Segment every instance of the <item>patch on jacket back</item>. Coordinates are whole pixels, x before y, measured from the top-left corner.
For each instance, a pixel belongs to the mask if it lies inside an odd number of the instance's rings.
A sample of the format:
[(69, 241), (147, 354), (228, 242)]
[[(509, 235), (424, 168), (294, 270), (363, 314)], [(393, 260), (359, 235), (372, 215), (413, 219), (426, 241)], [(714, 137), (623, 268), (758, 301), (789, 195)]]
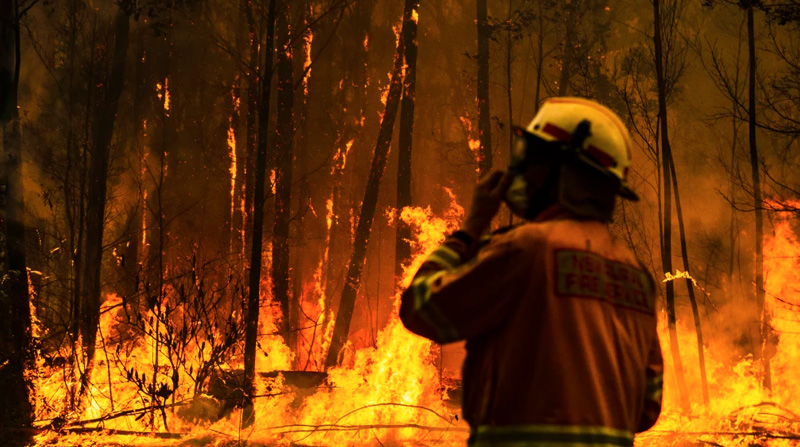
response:
[(654, 299), (647, 273), (630, 265), (606, 259), (596, 254), (584, 251), (566, 250), (557, 250), (555, 254), (556, 294), (560, 296), (579, 297), (602, 299), (614, 305), (626, 307), (654, 315)]

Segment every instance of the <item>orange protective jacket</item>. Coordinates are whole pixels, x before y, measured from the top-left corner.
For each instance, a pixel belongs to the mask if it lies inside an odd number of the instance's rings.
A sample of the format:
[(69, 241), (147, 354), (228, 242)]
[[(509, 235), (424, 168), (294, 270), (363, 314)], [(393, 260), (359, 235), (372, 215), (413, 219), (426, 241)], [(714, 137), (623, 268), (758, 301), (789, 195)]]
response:
[(470, 447), (537, 445), (632, 446), (634, 433), (651, 428), (660, 413), (663, 376), (662, 358), (656, 327), (653, 281), (629, 248), (613, 237), (603, 222), (575, 220), (554, 206), (536, 220), (490, 238), (481, 248), (451, 236), (427, 258), (403, 296), (399, 315), (408, 329), (441, 344), (466, 339), (467, 356), (462, 370), (463, 418), (471, 425)]

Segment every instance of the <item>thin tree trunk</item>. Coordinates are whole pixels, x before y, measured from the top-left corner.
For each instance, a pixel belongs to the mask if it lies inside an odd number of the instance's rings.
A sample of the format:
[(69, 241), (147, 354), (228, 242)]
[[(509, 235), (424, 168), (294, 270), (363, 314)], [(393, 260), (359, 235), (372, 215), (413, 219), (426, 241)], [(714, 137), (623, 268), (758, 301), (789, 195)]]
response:
[[(508, 6), (506, 42), (506, 82), (507, 92), (508, 126), (510, 131), (512, 125), (514, 125), (513, 115), (512, 88), (512, 37), (511, 28), (512, 22), (513, 0), (508, 0)], [(509, 152), (509, 160), (513, 149), (513, 144), (514, 140), (509, 132), (508, 136)], [(508, 224), (509, 226), (513, 225), (514, 215), (513, 213), (509, 212), (508, 216), (509, 216)]]
[(543, 46), (544, 34), (543, 12), (542, 1), (540, 0), (538, 4), (539, 9), (538, 13), (539, 29), (539, 33), (537, 45), (538, 48), (537, 59), (536, 87), (535, 92), (535, 113), (538, 113), (540, 98), (540, 92), (544, 58)]
[(24, 208), (21, 129), (17, 105), (17, 96), (21, 57), (20, 53), (19, 26), (17, 3), (12, 0), (3, 0), (0, 4), (0, 123), (3, 132), (2, 147), (2, 168), (0, 179), (6, 190), (0, 193), (0, 212), (0, 236), (5, 254), (1, 271), (0, 294), (0, 358), (3, 364), (0, 368), (0, 385), (3, 391), (0, 395), (0, 428), (18, 428), (31, 426), (35, 412), (30, 401), (32, 391), (30, 382), (25, 376), (25, 372), (33, 367), (33, 352), (31, 344), (31, 326), (28, 287), (27, 265), (25, 251)]
[[(702, 393), (704, 406), (708, 406), (709, 400), (707, 377), (705, 362), (703, 336), (700, 319), (699, 311), (696, 299), (693, 281), (686, 277), (686, 285), (689, 295), (690, 303), (692, 307), (696, 333)], [(684, 223), (674, 161), (670, 155), (669, 163), (673, 189), (675, 196), (675, 203), (679, 226), (680, 241), (684, 271), (688, 273), (690, 269)]]
[(269, 0), (267, 19), (267, 31), (264, 72), (261, 78), (261, 101), (258, 113), (258, 136), (254, 183), (252, 229), (250, 260), (249, 283), (245, 333), (245, 345), (244, 358), (246, 402), (244, 402), (243, 423), (248, 426), (254, 422), (252, 400), (255, 372), (256, 343), (258, 332), (260, 282), (262, 262), (262, 243), (264, 219), (264, 200), (267, 158), (267, 141), (270, 103), (273, 49), (274, 45), (276, 7), (276, 0)]
[(416, 71), (417, 53), (417, 12), (419, 8), (419, 0), (411, 0), (413, 12), (410, 20), (404, 23), (402, 36), (404, 48), (405, 64), (406, 69), (401, 102), (398, 157), (397, 190), (397, 208), (395, 252), (395, 279), (401, 278), (403, 273), (403, 265), (411, 256), (410, 240), (411, 236), (411, 227), (399, 218), (399, 214), (404, 207), (410, 206), (412, 202), (411, 172), (412, 147), (415, 104)]
[(254, 194), (255, 190), (255, 180), (258, 125), (257, 121), (259, 104), (259, 67), (260, 63), (259, 52), (260, 39), (256, 28), (252, 0), (241, 0), (246, 16), (250, 50), (247, 77), (247, 104), (246, 129), (246, 143), (245, 156), (243, 160), (244, 170), (244, 183), (243, 226), (242, 231), (244, 235), (241, 255), (243, 262), (246, 256), (246, 247), (251, 245), (251, 234), (247, 229), (252, 228)]
[(477, 59), (478, 72), (477, 81), (478, 125), (480, 145), (478, 157), (478, 164), (479, 176), (483, 176), (492, 167), (491, 123), (489, 87), (489, 50), (490, 28), (487, 15), (487, 0), (477, 0), (477, 44), (478, 48)]
[[(294, 144), (297, 161), (297, 172), (301, 173), (299, 192), (301, 207), (310, 207), (312, 199), (311, 188), (309, 180), (308, 167), (310, 155), (308, 149), (308, 101), (309, 95), (308, 84), (310, 76), (311, 52), (311, 46), (313, 39), (312, 31), (309, 27), (309, 22), (312, 18), (309, 0), (302, 0), (298, 8), (298, 23), (302, 23), (306, 34), (295, 40), (295, 54), (300, 55), (301, 78), (295, 81), (295, 88), (299, 88), (299, 100), (295, 107), (295, 125), (296, 131)], [(295, 357), (295, 368), (301, 368), (298, 342), (303, 293), (303, 287), (305, 279), (303, 274), (304, 260), (309, 259), (309, 249), (315, 249), (304, 244), (295, 251), (294, 261), (293, 288), (294, 292), (293, 299), (290, 303), (290, 313), (289, 318), (291, 327), (295, 328), (291, 333), (289, 339), (289, 348), (298, 353)], [(301, 217), (297, 234), (302, 235), (308, 234), (309, 228), (309, 220)]]
[(574, 2), (568, 2), (566, 6), (567, 12), (565, 24), (565, 34), (564, 49), (562, 55), (562, 64), (557, 93), (558, 96), (564, 96), (568, 94), (569, 88), (574, 49), (573, 45), (575, 30), (575, 6)]
[(770, 359), (765, 349), (768, 342), (770, 329), (767, 311), (765, 305), (765, 297), (763, 267), (763, 216), (758, 154), (756, 139), (756, 63), (754, 27), (754, 16), (753, 7), (750, 3), (747, 9), (749, 61), (749, 84), (748, 125), (750, 156), (753, 187), (753, 204), (755, 212), (755, 235), (756, 269), (755, 280), (757, 308), (760, 314), (761, 349), (759, 353), (762, 361), (763, 369), (762, 384), (765, 389), (771, 390), (771, 378)]
[(102, 260), (102, 251), (108, 166), (109, 156), (119, 99), (123, 88), (129, 31), (129, 17), (121, 8), (117, 12), (115, 28), (115, 39), (110, 72), (101, 92), (101, 103), (96, 109), (92, 139), (92, 147), (89, 171), (89, 181), (87, 193), (86, 245), (83, 279), (85, 300), (81, 317), (83, 346), (86, 353), (87, 367), (82, 378), (82, 390), (87, 386), (89, 365), (94, 355), (96, 335), (99, 322), (101, 298), (100, 279)]
[(294, 122), (293, 117), (294, 96), (293, 81), (293, 51), (291, 43), (292, 32), (289, 25), (290, 13), (290, 3), (282, 0), (281, 11), (276, 18), (277, 48), (276, 66), (277, 76), (277, 113), (275, 147), (274, 153), (276, 157), (275, 180), (276, 195), (275, 204), (275, 218), (273, 230), (272, 263), (273, 299), (279, 303), (282, 317), (278, 330), (288, 345), (291, 332), (289, 305), (290, 301), (289, 274), (289, 232), (291, 213), (291, 187), (292, 179)]
[[(402, 71), (404, 55), (403, 39), (399, 39), (394, 59), (390, 86), (374, 154), (357, 225), (353, 250), (342, 292), (331, 341), (325, 364), (327, 368), (335, 366), (339, 361), (339, 355), (347, 339), (364, 262), (373, 220), (377, 205), (380, 182), (383, 175), (391, 143), (392, 134), (402, 91)], [(403, 34), (412, 14), (414, 0), (406, 0), (403, 17)]]
[[(671, 201), (669, 159), (671, 159), (671, 150), (668, 135), (668, 129), (666, 99), (666, 92), (664, 76), (660, 10), (660, 0), (654, 0), (653, 4), (655, 29), (654, 36), (655, 60), (657, 79), (660, 131), (661, 135), (664, 202), (663, 225), (662, 256), (663, 271), (672, 272), (671, 233), (672, 208)], [(675, 306), (674, 285), (672, 281), (666, 281), (666, 302), (670, 339), (670, 344), (677, 383), (679, 396), (682, 406), (685, 410), (689, 409), (688, 389), (685, 380), (677, 335)]]
[[(340, 293), (340, 289), (346, 272), (348, 257), (352, 249), (352, 234), (349, 216), (354, 207), (342, 186), (348, 176), (357, 170), (345, 172), (347, 155), (351, 151), (358, 151), (362, 145), (360, 136), (363, 132), (368, 106), (369, 69), (368, 71), (370, 26), (377, 0), (362, 0), (353, 12), (353, 36), (345, 39), (348, 45), (342, 45), (343, 59), (353, 61), (346, 65), (349, 70), (345, 76), (355, 91), (350, 101), (343, 89), (336, 89), (333, 85), (323, 86), (324, 91), (336, 92), (332, 99), (337, 103), (347, 102), (347, 109), (357, 111), (356, 119), (349, 118), (346, 113), (337, 114), (336, 121), (337, 130), (336, 153), (331, 171), (332, 195), (332, 213), (328, 233), (327, 266), (325, 270), (325, 309), (331, 309), (333, 305), (333, 297)], [(335, 80), (334, 69), (334, 58), (328, 58), (329, 63), (324, 66), (324, 71), (319, 73), (317, 85)], [(323, 321), (322, 328), (329, 327), (331, 312), (326, 311)], [(324, 36), (313, 41), (324, 49)], [(352, 167), (356, 163), (352, 161), (348, 164)]]

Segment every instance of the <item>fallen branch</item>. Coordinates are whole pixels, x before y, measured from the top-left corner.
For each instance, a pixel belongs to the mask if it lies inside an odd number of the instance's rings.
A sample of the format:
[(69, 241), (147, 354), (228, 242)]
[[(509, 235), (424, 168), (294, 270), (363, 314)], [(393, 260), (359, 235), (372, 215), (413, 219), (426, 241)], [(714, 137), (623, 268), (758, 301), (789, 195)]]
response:
[[(417, 424), (379, 424), (357, 425), (337, 425), (333, 424), (313, 425), (305, 425), (300, 424), (296, 425), (288, 425), (280, 428), (288, 428), (297, 427), (297, 429), (282, 431), (278, 431), (279, 434), (298, 433), (328, 432), (347, 431), (369, 430), (380, 429), (396, 429), (411, 428), (437, 432), (446, 431), (467, 432), (471, 431), (466, 428), (434, 426), (429, 426)], [(277, 430), (277, 427), (272, 428)]]
[(160, 408), (164, 409), (178, 407), (187, 405), (192, 402), (188, 400), (183, 401), (172, 404), (161, 406), (151, 406), (140, 408), (125, 410), (112, 413), (93, 419), (74, 421), (66, 421), (61, 418), (46, 419), (37, 421), (37, 422), (50, 421), (46, 426), (39, 428), (46, 430), (61, 430), (63, 426), (71, 427), (87, 425), (87, 424), (98, 423), (122, 417), (137, 415), (149, 412)]
[(127, 430), (108, 429), (100, 427), (93, 428), (81, 427), (73, 427), (71, 428), (64, 428), (59, 431), (59, 433), (75, 433), (79, 434), (86, 433), (97, 433), (101, 432), (105, 434), (115, 435), (141, 436), (146, 437), (153, 437), (161, 439), (181, 439), (189, 433), (156, 432), (143, 432)]
[(690, 432), (674, 430), (658, 430), (654, 429), (647, 432), (652, 433), (676, 434), (685, 435), (698, 435), (721, 436), (756, 436), (777, 439), (790, 439), (794, 440), (796, 439), (800, 440), (800, 434), (773, 434), (766, 432), (747, 432), (725, 431), (698, 431)]
[[(350, 415), (366, 409), (385, 406), (397, 406), (424, 410), (432, 413), (449, 424), (452, 425), (452, 420), (448, 419), (432, 409), (423, 406), (399, 403), (381, 403), (368, 405), (354, 409), (340, 417), (332, 424), (316, 425), (318, 426), (309, 425), (306, 427), (315, 427), (307, 432), (309, 434), (297, 441), (300, 441), (310, 436), (316, 431), (322, 427), (338, 427), (338, 422)], [(299, 425), (290, 425), (284, 426), (271, 427), (271, 429), (278, 429), (286, 427), (293, 427)], [(361, 429), (375, 428), (377, 426), (369, 425)], [(335, 431), (326, 429), (325, 431)], [(409, 425), (408, 428), (412, 428)]]

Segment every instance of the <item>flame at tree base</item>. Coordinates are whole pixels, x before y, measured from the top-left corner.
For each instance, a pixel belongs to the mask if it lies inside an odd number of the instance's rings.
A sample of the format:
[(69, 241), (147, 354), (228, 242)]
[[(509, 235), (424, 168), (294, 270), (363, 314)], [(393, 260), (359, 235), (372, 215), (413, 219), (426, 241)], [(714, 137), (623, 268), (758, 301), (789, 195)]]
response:
[[(263, 374), (269, 371), (290, 370), (296, 358), (279, 336), (261, 336), (259, 343), (254, 405), (255, 423), (247, 426), (241, 422), (242, 410), (234, 406), (241, 397), (241, 383), (230, 390), (229, 402), (203, 394), (211, 377), (209, 360), (223, 337), (237, 335), (239, 328), (230, 322), (225, 335), (220, 322), (214, 322), (215, 333), (193, 333), (197, 342), (187, 344), (182, 352), (175, 347), (175, 332), (182, 334), (191, 329), (193, 317), (172, 290), (165, 292), (163, 300), (145, 310), (138, 320), (145, 323), (136, 336), (125, 332), (124, 304), (119, 296), (110, 295), (104, 304), (101, 331), (118, 344), (99, 347), (89, 381), (92, 385), (75, 411), (67, 411), (68, 389), (64, 384), (70, 368), (51, 368), (39, 377), (39, 419), (62, 431), (46, 430), (35, 439), (38, 445), (85, 445), (89, 443), (109, 445), (234, 445), (244, 440), (251, 445), (286, 445), (293, 444), (326, 446), (365, 445), (464, 445), (468, 434), (467, 425), (456, 416), (461, 409), (447, 403), (447, 391), (435, 362), (438, 348), (430, 341), (406, 331), (397, 315), (400, 287), (409, 283), (425, 256), (443, 242), (445, 234), (456, 229), (464, 214), (448, 189), (453, 204), (443, 218), (435, 217), (430, 209), (406, 208), (399, 216), (419, 233), (411, 245), (415, 256), (405, 270), (394, 299), (394, 309), (388, 324), (378, 333), (375, 347), (345, 348), (341, 366), (327, 370), (325, 382), (310, 389), (289, 384), (284, 374)], [(325, 310), (321, 297), (304, 296), (308, 312), (318, 323), (310, 333), (320, 337), (298, 361), (307, 364), (322, 364), (317, 357), (323, 357), (330, 338), (330, 328), (317, 327)], [(259, 334), (274, 334), (279, 316), (271, 305), (264, 305), (261, 310)], [(240, 353), (233, 351), (227, 364), (217, 365), (219, 377), (235, 378), (242, 361)], [(317, 284), (304, 288), (307, 295), (321, 294), (324, 288)], [(236, 318), (237, 312), (231, 309), (227, 315)], [(261, 289), (271, 290), (267, 280)]]
[(659, 329), (665, 361), (665, 381), (664, 408), (656, 426), (636, 437), (636, 445), (674, 445), (763, 446), (778, 447), (800, 445), (800, 334), (800, 288), (797, 284), (797, 273), (800, 269), (800, 242), (792, 227), (789, 214), (774, 221), (773, 234), (764, 238), (764, 262), (766, 314), (773, 332), (762, 350), (769, 357), (773, 389), (765, 390), (762, 386), (764, 368), (761, 361), (755, 359), (752, 353), (761, 351), (759, 310), (751, 293), (742, 298), (731, 298), (702, 321), (706, 338), (705, 354), (710, 400), (708, 407), (702, 405), (700, 373), (697, 362), (698, 354), (694, 330), (687, 321), (678, 322), (679, 345), (692, 405), (689, 415), (681, 411), (670, 353), (666, 317), (662, 314)]

